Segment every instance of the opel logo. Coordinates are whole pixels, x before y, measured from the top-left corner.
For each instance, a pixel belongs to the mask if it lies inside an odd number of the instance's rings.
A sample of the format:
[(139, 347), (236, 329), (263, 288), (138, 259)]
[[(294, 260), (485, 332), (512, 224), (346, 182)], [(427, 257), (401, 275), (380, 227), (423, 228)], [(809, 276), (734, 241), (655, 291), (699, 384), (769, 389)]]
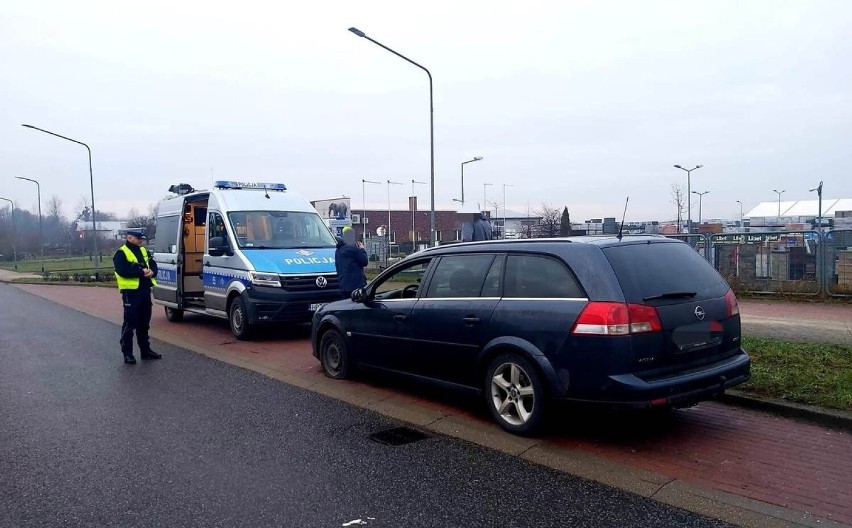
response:
[[(324, 288), (326, 287), (328, 283), (327, 279), (323, 276), (318, 276), (315, 282), (318, 288)], [(702, 314), (702, 319), (703, 317), (703, 312)]]
[(699, 321), (704, 319), (706, 314), (704, 310), (701, 306), (696, 306), (694, 313), (696, 317)]

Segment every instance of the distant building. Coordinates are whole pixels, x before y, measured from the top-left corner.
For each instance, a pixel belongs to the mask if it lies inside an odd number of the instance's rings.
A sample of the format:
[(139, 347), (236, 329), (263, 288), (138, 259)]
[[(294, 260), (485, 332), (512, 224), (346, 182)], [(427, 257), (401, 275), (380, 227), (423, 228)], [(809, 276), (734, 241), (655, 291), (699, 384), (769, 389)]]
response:
[[(118, 240), (123, 237), (122, 230), (127, 227), (126, 221), (96, 221), (97, 237), (102, 240)], [(75, 231), (79, 239), (91, 239), (93, 229), (91, 221), (76, 221)]]
[[(743, 217), (749, 219), (749, 225), (753, 228), (786, 228), (786, 224), (808, 224), (812, 227), (819, 214), (819, 200), (815, 199), (808, 200), (788, 201), (769, 201), (761, 202), (746, 214)], [(824, 224), (833, 223), (838, 219), (852, 217), (852, 198), (845, 199), (822, 199), (822, 218), (826, 220)], [(840, 224), (847, 223), (841, 219)]]

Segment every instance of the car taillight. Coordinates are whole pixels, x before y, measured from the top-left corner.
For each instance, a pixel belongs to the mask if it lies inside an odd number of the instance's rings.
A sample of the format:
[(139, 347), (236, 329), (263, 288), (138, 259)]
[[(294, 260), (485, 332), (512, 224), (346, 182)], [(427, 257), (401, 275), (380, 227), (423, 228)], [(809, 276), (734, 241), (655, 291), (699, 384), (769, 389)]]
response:
[(735, 315), (739, 315), (739, 311), (738, 304), (736, 297), (733, 290), (729, 290), (724, 297), (726, 308), (726, 317), (731, 317)]
[(590, 302), (580, 314), (571, 332), (576, 335), (628, 335), (632, 333), (639, 333), (660, 331), (662, 327), (656, 309), (650, 306), (635, 304), (608, 302)]

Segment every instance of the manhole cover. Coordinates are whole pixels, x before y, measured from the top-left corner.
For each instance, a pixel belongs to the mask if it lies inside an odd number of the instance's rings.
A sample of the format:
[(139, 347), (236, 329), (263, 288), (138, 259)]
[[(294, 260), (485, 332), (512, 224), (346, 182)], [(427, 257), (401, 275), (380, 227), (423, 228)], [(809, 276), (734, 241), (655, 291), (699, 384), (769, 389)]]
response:
[(381, 431), (371, 434), (368, 438), (374, 441), (385, 445), (396, 446), (404, 445), (428, 438), (428, 435), (420, 431), (406, 427), (398, 427)]

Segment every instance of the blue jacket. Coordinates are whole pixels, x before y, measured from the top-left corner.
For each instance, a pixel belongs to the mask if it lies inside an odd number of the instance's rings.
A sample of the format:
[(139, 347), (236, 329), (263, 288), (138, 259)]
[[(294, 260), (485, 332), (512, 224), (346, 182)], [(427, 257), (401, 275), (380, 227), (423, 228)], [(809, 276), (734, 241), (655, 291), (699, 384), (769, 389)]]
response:
[(335, 264), (339, 282), (339, 289), (343, 292), (350, 292), (356, 289), (366, 286), (367, 282), (365, 277), (364, 270), (368, 263), (368, 259), (366, 251), (357, 247), (358, 246), (339, 243), (335, 253)]

